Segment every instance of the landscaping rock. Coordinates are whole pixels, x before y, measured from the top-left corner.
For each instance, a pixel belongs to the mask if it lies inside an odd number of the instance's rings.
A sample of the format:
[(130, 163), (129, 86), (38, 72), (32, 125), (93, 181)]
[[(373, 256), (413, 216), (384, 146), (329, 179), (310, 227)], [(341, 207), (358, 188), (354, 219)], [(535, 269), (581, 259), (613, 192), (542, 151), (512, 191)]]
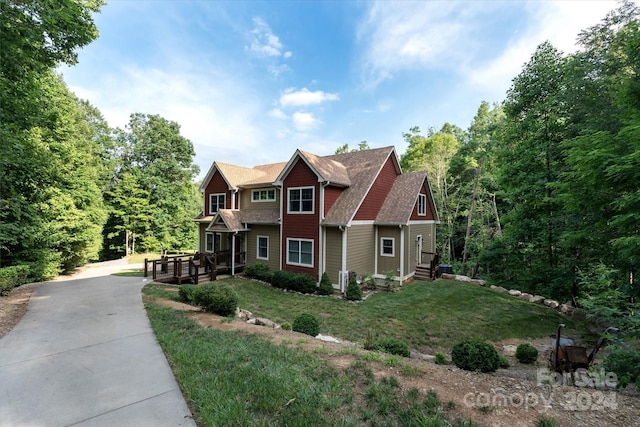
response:
[(526, 301), (530, 301), (530, 299), (534, 296), (528, 293), (521, 293), (519, 297), (521, 299)]
[(486, 281), (479, 279), (471, 279), (470, 282), (471, 283), (481, 286), (486, 286)]
[(277, 324), (274, 322), (268, 319), (264, 318), (255, 318), (255, 324), (261, 326), (269, 327), (272, 328), (276, 328)]
[(491, 285), (490, 288), (491, 289), (501, 292), (506, 293), (509, 291), (503, 287), (499, 286)]
[(505, 356), (514, 357), (516, 353), (517, 347), (518, 346), (512, 345), (503, 345), (503, 353)]
[(561, 304), (559, 307), (560, 312), (564, 313), (565, 314), (570, 314), (573, 312), (574, 308), (574, 307), (567, 304)]
[(522, 292), (518, 290), (513, 289), (508, 291), (508, 294), (512, 296), (516, 296), (516, 297), (521, 295), (522, 293)]
[(536, 295), (531, 298), (530, 297), (530, 302), (540, 304), (542, 304), (545, 299), (545, 297), (538, 295)]
[(447, 273), (443, 273), (441, 276), (441, 278), (448, 280), (456, 280), (457, 275)]
[(545, 299), (543, 302), (544, 305), (550, 308), (554, 309), (558, 308), (559, 304), (557, 301), (550, 299)]

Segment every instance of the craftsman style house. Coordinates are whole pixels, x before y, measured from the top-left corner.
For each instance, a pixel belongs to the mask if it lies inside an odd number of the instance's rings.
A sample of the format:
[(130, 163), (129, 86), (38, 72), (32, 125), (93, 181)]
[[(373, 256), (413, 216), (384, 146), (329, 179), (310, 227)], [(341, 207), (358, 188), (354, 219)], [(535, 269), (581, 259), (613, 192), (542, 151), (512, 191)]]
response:
[(308, 273), (318, 280), (326, 271), (334, 284), (344, 291), (349, 272), (355, 272), (359, 277), (365, 272), (381, 279), (392, 273), (396, 280), (404, 281), (413, 277), (419, 265), (424, 262), (423, 253), (435, 252), (436, 225), (439, 221), (426, 172), (403, 173), (394, 147), (387, 147), (321, 157), (298, 149), (287, 162), (256, 166), (250, 169), (214, 161), (199, 190), (204, 194), (204, 211), (195, 221), (199, 224), (199, 252), (204, 253), (229, 252), (232, 274), (245, 264), (266, 263), (272, 269)]

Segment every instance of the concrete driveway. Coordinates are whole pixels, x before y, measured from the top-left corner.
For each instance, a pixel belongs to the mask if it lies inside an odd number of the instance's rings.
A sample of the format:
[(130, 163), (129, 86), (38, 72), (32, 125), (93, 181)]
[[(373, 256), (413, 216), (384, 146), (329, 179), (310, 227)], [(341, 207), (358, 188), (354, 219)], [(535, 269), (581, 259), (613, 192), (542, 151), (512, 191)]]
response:
[(131, 268), (124, 260), (95, 264), (70, 278), (52, 281), (42, 285), (35, 290), (30, 300), (27, 313), (11, 332), (0, 339), (0, 426), (196, 426), (166, 359), (152, 331), (143, 306), (140, 292), (146, 281), (140, 278), (110, 276), (113, 271)]

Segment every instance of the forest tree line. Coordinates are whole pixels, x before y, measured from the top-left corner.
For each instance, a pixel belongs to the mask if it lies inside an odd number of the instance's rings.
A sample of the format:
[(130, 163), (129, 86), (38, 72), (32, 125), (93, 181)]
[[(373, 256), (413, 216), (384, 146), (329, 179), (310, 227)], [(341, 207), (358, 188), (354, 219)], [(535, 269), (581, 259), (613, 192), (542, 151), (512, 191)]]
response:
[(92, 17), (102, 5), (100, 1), (59, 0), (55, 9), (50, 2), (10, 0), (0, 2), (0, 173), (0, 266), (26, 264), (29, 268), (29, 279), (35, 281), (49, 278), (94, 260), (118, 258), (133, 251), (192, 250), (198, 243), (193, 219), (202, 207), (195, 180), (200, 171), (193, 161), (195, 153), (192, 142), (180, 135), (179, 125), (156, 115), (132, 114), (126, 129), (111, 129), (97, 108), (74, 96), (55, 69), (62, 64), (73, 65), (77, 60), (76, 50), (99, 36)]

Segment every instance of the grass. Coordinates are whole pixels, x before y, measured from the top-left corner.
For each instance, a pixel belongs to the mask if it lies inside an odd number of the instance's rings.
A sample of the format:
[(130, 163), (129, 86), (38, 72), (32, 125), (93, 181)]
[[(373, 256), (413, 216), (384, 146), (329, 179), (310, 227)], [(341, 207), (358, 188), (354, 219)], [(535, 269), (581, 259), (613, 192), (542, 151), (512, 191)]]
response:
[(127, 270), (123, 270), (119, 272), (113, 273), (112, 274), (113, 276), (128, 277), (143, 277), (144, 273), (142, 270), (138, 269), (129, 269)]
[(459, 341), (476, 338), (493, 342), (511, 338), (525, 339), (546, 337), (556, 332), (559, 323), (567, 324), (567, 334), (581, 334), (581, 326), (571, 319), (540, 305), (525, 302), (511, 296), (472, 284), (443, 280), (432, 282), (420, 282), (404, 286), (397, 293), (378, 293), (356, 304), (337, 298), (322, 297), (286, 292), (255, 281), (250, 281), (238, 278), (225, 279), (224, 283), (234, 288), (240, 297), (240, 307), (279, 323), (290, 322), (300, 313), (311, 313), (320, 319), (321, 334), (336, 336), (353, 342), (362, 342), (367, 336), (368, 331), (373, 330), (378, 337), (391, 336), (404, 340), (412, 348), (422, 352), (447, 351)]
[[(278, 346), (255, 336), (202, 328), (179, 312), (147, 301), (146, 306), (151, 325), (173, 369), (177, 380), (198, 425), (289, 426), (425, 425), (434, 426), (448, 426), (446, 405), (442, 405), (433, 391), (423, 396), (417, 389), (402, 390), (397, 379), (393, 377), (384, 377), (376, 380), (364, 361), (360, 359), (344, 370), (337, 370), (316, 355), (282, 345)], [(158, 290), (156, 285), (145, 287), (145, 294), (155, 294)], [(469, 421), (461, 421), (466, 425), (474, 425)]]

